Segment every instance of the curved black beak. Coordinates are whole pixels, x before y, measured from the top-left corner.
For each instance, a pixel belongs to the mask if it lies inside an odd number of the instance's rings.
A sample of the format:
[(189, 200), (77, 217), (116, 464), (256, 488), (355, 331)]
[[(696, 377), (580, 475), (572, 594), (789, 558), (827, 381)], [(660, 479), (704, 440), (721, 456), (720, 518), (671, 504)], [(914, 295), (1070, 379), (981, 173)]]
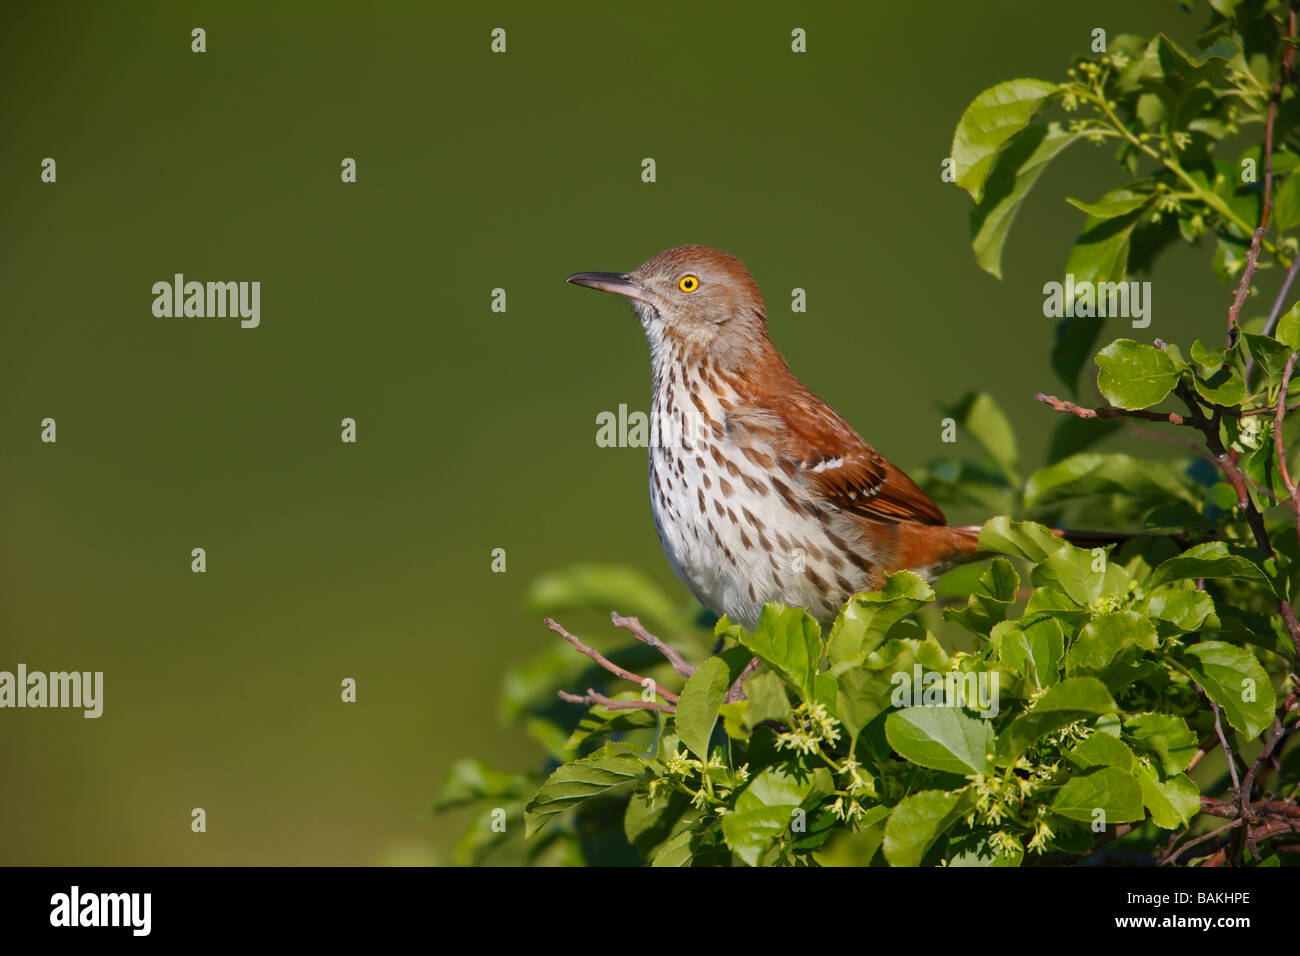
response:
[(646, 301), (644, 289), (627, 274), (604, 272), (580, 272), (568, 276), (565, 281), (573, 284), (616, 294), (631, 299)]

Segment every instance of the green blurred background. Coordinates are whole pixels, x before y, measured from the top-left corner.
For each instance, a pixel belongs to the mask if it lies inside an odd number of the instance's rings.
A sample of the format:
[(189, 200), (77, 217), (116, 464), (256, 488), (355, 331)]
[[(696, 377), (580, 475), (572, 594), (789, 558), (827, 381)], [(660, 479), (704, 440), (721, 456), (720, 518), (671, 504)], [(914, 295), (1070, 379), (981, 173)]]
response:
[[(503, 670), (554, 639), (523, 607), (529, 581), (578, 560), (631, 565), (689, 601), (663, 560), (648, 513), (645, 449), (596, 447), (597, 412), (649, 406), (648, 352), (628, 306), (562, 283), (573, 270), (628, 270), (667, 246), (700, 241), (740, 255), (768, 294), (771, 333), (797, 373), (904, 469), (940, 456), (939, 408), (975, 388), (992, 391), (1018, 427), (1028, 465), (1039, 465), (1053, 416), (1030, 396), (1054, 385), (1046, 361), (1054, 324), (1042, 316), (1042, 283), (1058, 277), (1084, 215), (1063, 203), (1063, 192), (1092, 201), (1120, 177), (1105, 150), (1078, 145), (1046, 173), (1010, 236), (1004, 283), (978, 271), (967, 243), (968, 197), (939, 176), (957, 117), (980, 89), (1019, 75), (1058, 79), (1094, 29), (1193, 37), (1207, 14), (1168, 2), (824, 4), (495, 4), (483, 12), (426, 3), (10, 3), (1, 12), (0, 299), (0, 669), (104, 670), (105, 715), (88, 721), (76, 711), (0, 710), (0, 862), (34, 864), (351, 864), (447, 861), (462, 817), (427, 812), (449, 762), (471, 754), (513, 770), (538, 766), (541, 751), (495, 716)], [(1207, 246), (1166, 254), (1155, 275), (1153, 336), (1213, 338), (1221, 328), (1229, 294), (1209, 276)], [(155, 319), (151, 286), (178, 271), (195, 280), (261, 280), (262, 327), (245, 331), (234, 319)], [(339, 442), (342, 417), (358, 420), (358, 444)], [(190, 573), (191, 548), (207, 548), (208, 573)], [(507, 29), (507, 54), (489, 52), (491, 28)], [(357, 159), (358, 183), (340, 183), (341, 158)], [(793, 287), (808, 290), (807, 314), (789, 312)], [(190, 832), (190, 808), (206, 808), (208, 832)], [(340, 703), (339, 682), (358, 680), (358, 703)], [(58, 444), (40, 443), (44, 417), (58, 420)], [(808, 53), (789, 51), (794, 26), (808, 30)], [(57, 184), (39, 181), (45, 156), (57, 159)], [(641, 183), (640, 161), (656, 158), (658, 182)], [(207, 29), (207, 53), (190, 52), (193, 27)], [(506, 313), (489, 311), (492, 288), (507, 289)], [(491, 573), (491, 550), (506, 548), (507, 573)]]

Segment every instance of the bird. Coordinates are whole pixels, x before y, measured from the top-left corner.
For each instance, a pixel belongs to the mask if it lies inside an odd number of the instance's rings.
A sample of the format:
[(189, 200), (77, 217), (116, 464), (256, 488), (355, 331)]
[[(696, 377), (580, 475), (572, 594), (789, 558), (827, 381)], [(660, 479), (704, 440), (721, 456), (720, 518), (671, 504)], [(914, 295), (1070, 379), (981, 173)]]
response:
[(621, 296), (631, 303), (649, 341), (652, 377), (649, 449), (649, 492), (655, 529), (673, 572), (706, 608), (752, 630), (768, 601), (804, 609), (827, 629), (854, 594), (880, 589), (891, 573), (907, 569), (929, 579), (978, 556), (979, 525), (949, 526), (942, 510), (899, 467), (875, 450), (838, 414), (797, 377), (768, 335), (766, 306), (758, 284), (738, 258), (708, 246), (684, 245), (663, 251), (629, 273), (581, 272), (567, 276), (569, 283)]

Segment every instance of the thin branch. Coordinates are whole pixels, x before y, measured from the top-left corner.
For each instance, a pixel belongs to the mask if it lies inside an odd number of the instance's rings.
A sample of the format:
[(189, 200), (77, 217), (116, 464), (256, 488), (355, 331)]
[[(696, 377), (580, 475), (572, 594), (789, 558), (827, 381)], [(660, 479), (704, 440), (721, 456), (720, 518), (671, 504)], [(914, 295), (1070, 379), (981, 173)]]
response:
[(724, 699), (725, 702), (732, 702), (740, 700), (744, 698), (743, 683), (758, 667), (760, 663), (759, 658), (754, 657), (746, 666), (728, 691)]
[[(1185, 383), (1180, 383), (1175, 392), (1189, 409), (1190, 423), (1201, 430), (1216, 464), (1228, 479), (1236, 494), (1239, 506), (1251, 530), (1259, 549), (1272, 557), (1274, 552), (1261, 515), (1249, 493), (1245, 476), (1220, 439), (1218, 417), (1208, 418), (1202, 411), (1194, 394)], [(1300, 650), (1300, 629), (1292, 635)]]
[(1159, 860), (1157, 865), (1166, 865), (1174, 862), (1192, 848), (1216, 838), (1222, 834), (1241, 825), (1240, 819), (1234, 819), (1223, 826), (1183, 844), (1178, 848), (1167, 851)]
[(1178, 425), (1189, 425), (1193, 424), (1183, 416), (1173, 412), (1165, 413), (1142, 410), (1131, 410), (1105, 407), (1095, 408), (1084, 407), (1057, 397), (1038, 392), (1033, 398), (1038, 401), (1048, 405), (1058, 412), (1068, 413), (1084, 419), (1105, 419), (1132, 418)]
[[(1289, 356), (1284, 369), (1274, 421), (1274, 439), (1277, 462), (1283, 482), (1293, 502), (1296, 498), (1296, 489), (1289, 476), (1286, 463), (1286, 455), (1283, 443), (1283, 421), (1286, 410), (1285, 405), (1286, 395), (1298, 355), (1293, 351)], [(1300, 524), (1297, 531), (1300, 533)]]
[[(1272, 801), (1255, 801), (1252, 807), (1260, 817), (1282, 819), (1294, 819), (1300, 822), (1300, 805), (1274, 800)], [(1201, 797), (1201, 812), (1228, 819), (1237, 818), (1239, 814), (1239, 808), (1235, 800), (1229, 800), (1207, 797)]]
[[(1297, 257), (1290, 266), (1282, 285), (1271, 309), (1265, 326), (1262, 331), (1265, 336), (1272, 336), (1282, 313), (1286, 297), (1297, 275), (1300, 271), (1300, 256)], [(1253, 355), (1248, 365), (1249, 371), (1253, 365)]]
[[(1239, 806), (1243, 805), (1242, 800), (1241, 786), (1236, 769), (1231, 750), (1221, 723), (1221, 713), (1217, 703), (1206, 695), (1206, 699), (1210, 703), (1214, 717), (1215, 731), (1225, 754), (1233, 786), (1234, 793), (1237, 797)], [(1204, 695), (1204, 689), (1197, 685), (1197, 689)]]
[(546, 618), (545, 623), (549, 629), (568, 640), (579, 652), (589, 657), (603, 668), (616, 676), (640, 685), (644, 686), (647, 680), (654, 684), (655, 692), (669, 701), (676, 703), (679, 699), (677, 695), (667, 690), (649, 678), (644, 678), (615, 664), (604, 657), (600, 653), (589, 647), (551, 618)]
[(658, 710), (670, 714), (675, 713), (675, 709), (672, 705), (661, 703), (657, 701), (628, 701), (613, 699), (599, 693), (590, 687), (585, 695), (577, 695), (562, 690), (558, 691), (558, 695), (563, 701), (590, 706), (599, 705), (610, 710), (626, 710), (630, 709), (649, 710)]
[(1242, 785), (1243, 791), (1247, 799), (1253, 799), (1253, 793), (1256, 781), (1262, 768), (1288, 730), (1284, 725), (1285, 716), (1300, 704), (1300, 689), (1292, 692), (1284, 703), (1280, 713), (1275, 715), (1271, 737), (1263, 748), (1250, 768)]
[(694, 674), (696, 668), (685, 661), (678, 651), (646, 630), (636, 617), (624, 617), (615, 612), (611, 612), (611, 619), (615, 627), (628, 629), (636, 639), (660, 652), (669, 662), (677, 674), (688, 678)]
[(1199, 445), (1193, 439), (1178, 437), (1174, 435), (1165, 435), (1158, 432), (1130, 425), (1125, 427), (1126, 432), (1135, 438), (1158, 441), (1187, 448), (1203, 460), (1213, 465), (1217, 464), (1213, 458)]
[[(1271, 206), (1271, 159), (1266, 159), (1266, 197), (1260, 226), (1254, 231), (1242, 276), (1232, 304), (1229, 308), (1227, 342), (1229, 348), (1236, 344), (1238, 316), (1249, 293), (1250, 284), (1257, 269), (1260, 250), (1260, 244), (1265, 232)], [(1270, 118), (1267, 136), (1271, 140), (1272, 134), (1272, 119)]]
[[(1275, 407), (1270, 405), (1240, 412), (1238, 417), (1242, 418), (1267, 414), (1271, 415), (1275, 414)], [(1300, 409), (1300, 403), (1287, 406), (1285, 410), (1287, 413)], [(1300, 262), (1300, 256), (1297, 256), (1297, 262)]]
[[(1263, 148), (1265, 169), (1263, 202), (1258, 227), (1253, 234), (1244, 272), (1228, 316), (1228, 347), (1234, 346), (1237, 335), (1237, 322), (1240, 311), (1249, 292), (1249, 286), (1258, 265), (1260, 245), (1270, 221), (1273, 208), (1273, 192), (1274, 180), (1272, 156), (1274, 143), (1275, 123), (1283, 89), (1289, 77), (1296, 46), (1284, 40), (1282, 57), (1279, 72), (1271, 88), (1265, 126), (1265, 140)], [(1296, 33), (1297, 2), (1292, 0), (1289, 16), (1287, 37), (1294, 37)]]
[[(1275, 820), (1260, 827), (1255, 835), (1261, 840), (1284, 834), (1300, 832), (1300, 820)], [(1209, 867), (1215, 867), (1222, 866), (1229, 858), (1229, 846), (1223, 846), (1202, 865)]]

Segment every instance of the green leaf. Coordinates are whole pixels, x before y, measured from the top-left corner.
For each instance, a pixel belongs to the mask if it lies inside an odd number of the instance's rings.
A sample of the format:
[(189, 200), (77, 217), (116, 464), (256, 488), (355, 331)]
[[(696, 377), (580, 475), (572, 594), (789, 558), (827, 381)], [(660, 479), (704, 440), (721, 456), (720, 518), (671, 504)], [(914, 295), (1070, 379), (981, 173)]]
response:
[(1247, 398), (1247, 390), (1244, 380), (1234, 367), (1221, 367), (1209, 376), (1203, 376), (1198, 373), (1194, 376), (1194, 387), (1199, 394), (1209, 402), (1224, 405), (1238, 405)]
[(1168, 353), (1152, 346), (1144, 345), (1128, 339), (1120, 339), (1113, 342), (1098, 353), (1095, 361), (1100, 370), (1098, 386), (1104, 396), (1113, 406), (1126, 409), (1143, 409), (1157, 404), (1164, 399), (1177, 384), (1182, 370)]
[(749, 651), (742, 647), (733, 647), (701, 664), (686, 682), (676, 708), (675, 723), (679, 737), (689, 750), (703, 761), (707, 759), (708, 747), (721, 706), (727, 693), (751, 659)]
[(752, 634), (741, 632), (738, 639), (766, 664), (779, 674), (808, 700), (814, 699), (814, 682), (818, 663), (822, 653), (822, 643), (819, 624), (803, 609), (786, 607), (774, 602), (765, 605)]
[[(578, 725), (571, 733), (565, 745), (565, 751), (575, 751), (585, 743), (613, 735), (625, 735), (640, 730), (647, 730), (656, 727), (656, 716), (647, 710), (610, 710), (596, 704), (580, 719)], [(614, 699), (634, 700), (639, 698), (637, 692), (621, 693)]]
[(1132, 195), (1127, 197), (1108, 200), (1104, 199), (1096, 204), (1092, 204), (1071, 198), (1067, 198), (1067, 202), (1092, 217), (1099, 220), (1111, 219), (1131, 213), (1146, 204), (1150, 197), (1149, 195)]
[(1094, 732), (1065, 754), (1066, 760), (1078, 767), (1085, 769), (1096, 767), (1111, 767), (1126, 773), (1131, 773), (1137, 762), (1132, 750), (1117, 737), (1107, 733)]
[(1033, 620), (1027, 612), (1020, 620), (996, 625), (991, 635), (991, 643), (996, 647), (999, 660), (1015, 675), (1025, 679), (1028, 694), (1059, 683), (1064, 650), (1064, 636), (1060, 622), (1054, 617), (1046, 616)]
[[(1103, 289), (1101, 284), (1123, 282), (1127, 275), (1132, 235), (1138, 219), (1136, 213), (1123, 217), (1100, 220), (1089, 218), (1067, 257), (1065, 273), (1074, 277), (1073, 302), (1066, 301), (1062, 303), (1066, 310), (1085, 318), (1121, 311), (1120, 301), (1115, 302), (1116, 309), (1103, 308), (1111, 303), (1109, 288)], [(1127, 288), (1117, 287), (1114, 294), (1127, 296)]]
[(767, 720), (785, 721), (788, 717), (791, 709), (785, 686), (781, 679), (770, 671), (760, 670), (745, 682), (744, 689), (748, 706), (745, 711), (743, 720), (746, 727), (751, 731)]
[(481, 800), (504, 797), (523, 797), (534, 785), (527, 776), (499, 771), (477, 760), (464, 759), (454, 762), (445, 776), (439, 796), (433, 807), (434, 812), (438, 812)]
[(949, 665), (947, 655), (930, 634), (924, 641), (913, 639), (893, 639), (860, 659), (854, 658), (837, 666), (837, 716), (852, 739), (856, 740), (862, 729), (879, 714), (893, 704), (895, 692), (900, 689), (894, 677), (901, 674), (911, 678), (917, 665), (924, 671), (947, 672)]
[(692, 846), (696, 836), (690, 827), (682, 827), (674, 832), (667, 841), (662, 844), (652, 860), (651, 864), (652, 868), (676, 868), (690, 866), (694, 856)]
[(885, 828), (883, 854), (892, 867), (914, 867), (919, 865), (925, 854), (935, 841), (967, 811), (972, 801), (967, 791), (954, 792), (932, 790), (916, 793), (901, 800), (891, 814)]
[(1037, 79), (1019, 79), (1001, 83), (980, 93), (964, 112), (956, 128), (950, 156), (956, 165), (956, 182), (979, 203), (994, 159), (1012, 137), (1025, 128), (1031, 118), (1045, 105), (1057, 86)]
[(1246, 581), (1260, 586), (1274, 594), (1273, 585), (1268, 575), (1257, 561), (1263, 556), (1258, 552), (1249, 549), (1235, 548), (1222, 541), (1216, 541), (1192, 547), (1182, 554), (1164, 561), (1157, 567), (1148, 583), (1153, 588), (1172, 581), (1208, 578), (1225, 578)]
[(998, 753), (1010, 759), (1020, 756), (1033, 742), (1078, 720), (1115, 712), (1116, 706), (1104, 684), (1095, 677), (1074, 677), (1066, 680), (1048, 690), (1037, 702), (1032, 710), (1015, 719), (998, 739)]
[(1199, 339), (1195, 339), (1192, 344), (1189, 353), (1193, 361), (1205, 369), (1217, 369), (1225, 363), (1227, 355), (1226, 351), (1213, 349), (1207, 346)]
[(1199, 789), (1191, 779), (1181, 773), (1162, 781), (1153, 769), (1138, 764), (1135, 775), (1141, 789), (1142, 802), (1149, 811), (1153, 822), (1162, 829), (1173, 829), (1188, 825), (1201, 810), (1201, 799)]
[(1277, 465), (1276, 447), (1273, 438), (1273, 423), (1268, 421), (1258, 435), (1258, 446), (1239, 463), (1248, 479), (1260, 487), (1277, 496), (1278, 500), (1285, 501), (1290, 497), (1290, 493), (1286, 488)]
[(1048, 587), (1065, 594), (1082, 607), (1087, 607), (1104, 595), (1121, 595), (1126, 591), (1129, 578), (1122, 566), (1109, 560), (1103, 548), (1096, 553), (1067, 544), (1031, 570), (1031, 582), (1037, 587)]
[(948, 411), (960, 430), (974, 438), (989, 456), (995, 462), (1012, 485), (1019, 485), (1019, 460), (1015, 437), (1011, 424), (995, 401), (987, 392), (968, 393)]
[(1078, 134), (1066, 131), (1056, 122), (1046, 126), (1036, 125), (1020, 132), (998, 158), (993, 172), (987, 179), (983, 196), (978, 205), (971, 213), (970, 232), (977, 263), (986, 271), (998, 278), (1002, 278), (1001, 263), (1002, 252), (1009, 229), (1024, 200), (1049, 162), (1068, 146), (1079, 138)]
[(723, 817), (723, 832), (729, 848), (750, 866), (758, 866), (764, 853), (774, 840), (789, 828), (796, 816), (795, 811), (800, 809), (814, 793), (826, 792), (825, 781), (818, 781), (814, 775), (805, 773), (798, 775), (787, 774), (778, 767), (768, 767), (756, 776), (736, 798), (735, 809)]
[(686, 816), (690, 823), (699, 818), (698, 812), (690, 807), (688, 796), (678, 791), (659, 792), (654, 800), (649, 799), (648, 779), (639, 785), (629, 800), (624, 816), (623, 825), (626, 838), (645, 860), (653, 860), (666, 842), (679, 828), (679, 821)]
[(707, 830), (697, 829), (699, 817), (698, 811), (691, 810), (684, 814), (674, 827), (670, 836), (658, 849), (651, 861), (651, 868), (669, 868), (699, 866), (731, 866), (731, 853), (722, 843), (716, 843), (707, 835)]
[(1293, 173), (1284, 180), (1274, 193), (1274, 214), (1273, 223), (1279, 232), (1287, 231), (1300, 224), (1300, 177)]
[(1055, 814), (1070, 819), (1091, 823), (1098, 819), (1096, 811), (1105, 811), (1105, 825), (1141, 820), (1144, 816), (1141, 787), (1132, 775), (1111, 767), (1102, 767), (1069, 779), (1058, 792), (1050, 807)]
[(912, 707), (889, 714), (885, 722), (886, 739), (898, 755), (923, 767), (965, 775), (987, 773), (988, 759), (993, 750), (994, 736), (990, 721), (968, 717), (960, 707)]
[(790, 826), (798, 807), (759, 806), (742, 811), (738, 810), (727, 814), (723, 820), (723, 831), (728, 847), (750, 866), (758, 866), (765, 851)]
[(1130, 648), (1153, 650), (1158, 646), (1157, 632), (1149, 618), (1130, 610), (1095, 615), (1081, 631), (1069, 651), (1066, 661), (1066, 674), (1070, 675), (1091, 673), (1100, 675), (1120, 659), (1122, 654)]
[(1253, 333), (1244, 333), (1243, 338), (1251, 355), (1268, 376), (1270, 389), (1279, 387), (1285, 366), (1294, 349), (1273, 338)]
[(1243, 648), (1217, 641), (1204, 641), (1186, 649), (1192, 661), (1190, 667), (1208, 697), (1219, 705), (1232, 726), (1250, 738), (1256, 737), (1271, 723), (1276, 705), (1276, 698), (1267, 674), (1253, 653)]
[(1294, 351), (1300, 349), (1300, 302), (1298, 302), (1279, 318), (1274, 337), (1285, 346)]
[[(1238, 45), (1225, 37), (1220, 37), (1209, 46), (1199, 51), (1200, 59), (1188, 55), (1171, 39), (1162, 33), (1151, 39), (1140, 63), (1136, 65), (1135, 76), (1176, 98), (1204, 81), (1215, 79), (1223, 73), (1231, 59), (1241, 52)], [(1172, 118), (1177, 121), (1183, 119), (1176, 115)]]
[(525, 835), (530, 837), (549, 821), (551, 817), (587, 799), (619, 786), (633, 782), (644, 773), (644, 765), (639, 758), (610, 751), (608, 747), (599, 753), (562, 765), (553, 772), (525, 808)]
[(1178, 584), (1170, 584), (1151, 589), (1144, 598), (1143, 610), (1148, 614), (1172, 625), (1180, 632), (1187, 633), (1199, 630), (1215, 611), (1213, 600), (1207, 592)]
[(989, 520), (983, 527), (978, 542), (978, 550), (1019, 557), (1037, 563), (1064, 546), (1064, 540), (1042, 525), (1032, 522), (1014, 521), (1002, 514)]
[(1070, 625), (1076, 628), (1086, 622), (1091, 613), (1063, 592), (1052, 587), (1042, 586), (1034, 588), (1022, 614), (1027, 617), (1033, 615), (1049, 615), (1061, 622), (1063, 626)]
[(889, 576), (881, 590), (854, 595), (838, 614), (830, 632), (827, 648), (828, 658), (832, 666), (873, 650), (883, 643), (892, 627), (904, 618), (934, 600), (934, 591), (924, 579), (910, 571), (899, 571)]
[(1010, 848), (994, 847), (989, 841), (988, 834), (975, 832), (959, 835), (955, 835), (949, 838), (946, 863), (947, 867), (973, 867), (1012, 868), (1021, 866), (1024, 855), (1023, 847), (1015, 843)]
[(987, 635), (993, 626), (1005, 620), (1008, 610), (1015, 601), (1020, 583), (1019, 576), (1011, 562), (1004, 558), (999, 557), (994, 559), (979, 580), (979, 589), (970, 592), (965, 609), (945, 608), (943, 612), (945, 619), (956, 622), (978, 636)]
[(1045, 508), (1065, 501), (1093, 497), (1112, 499), (1122, 496), (1139, 509), (1148, 509), (1168, 502), (1172, 498), (1191, 504), (1196, 501), (1190, 482), (1161, 463), (1140, 460), (1124, 454), (1081, 452), (1033, 473), (1026, 482), (1024, 495), (1026, 508)]
[(1166, 774), (1177, 774), (1185, 770), (1197, 751), (1198, 743), (1196, 735), (1188, 728), (1184, 719), (1176, 715), (1160, 713), (1147, 713), (1124, 718), (1123, 733), (1130, 739), (1135, 747), (1146, 751), (1157, 757)]

